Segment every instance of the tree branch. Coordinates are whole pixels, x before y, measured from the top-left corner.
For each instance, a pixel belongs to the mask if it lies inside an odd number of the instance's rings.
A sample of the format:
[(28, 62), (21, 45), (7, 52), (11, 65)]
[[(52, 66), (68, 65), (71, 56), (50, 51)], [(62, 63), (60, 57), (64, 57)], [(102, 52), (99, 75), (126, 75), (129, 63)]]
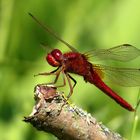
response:
[(25, 117), (23, 121), (31, 123), (33, 126), (39, 130), (52, 133), (53, 134), (59, 139), (62, 140), (122, 140), (123, 138), (118, 134), (113, 132), (99, 122), (89, 114), (81, 109), (73, 105), (71, 105), (67, 102), (65, 98), (61, 92), (57, 91), (57, 88), (52, 85), (47, 85), (43, 84), (41, 85), (37, 85), (35, 88), (35, 95), (34, 100), (35, 98), (36, 103), (31, 114), (27, 117)]

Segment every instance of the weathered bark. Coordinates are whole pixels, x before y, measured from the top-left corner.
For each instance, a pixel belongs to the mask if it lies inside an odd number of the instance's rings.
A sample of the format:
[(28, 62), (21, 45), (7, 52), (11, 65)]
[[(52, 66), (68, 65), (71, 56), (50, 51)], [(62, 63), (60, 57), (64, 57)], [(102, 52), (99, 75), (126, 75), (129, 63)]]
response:
[(43, 84), (45, 85), (37, 85), (35, 88), (35, 99), (36, 103), (31, 114), (27, 117), (25, 117), (24, 121), (30, 123), (39, 130), (52, 133), (53, 134), (59, 139), (62, 140), (122, 140), (123, 138), (118, 134), (113, 132), (99, 122), (88, 113), (77, 107), (68, 103), (62, 93), (58, 92), (56, 88), (57, 87), (55, 87), (51, 85), (47, 85)]

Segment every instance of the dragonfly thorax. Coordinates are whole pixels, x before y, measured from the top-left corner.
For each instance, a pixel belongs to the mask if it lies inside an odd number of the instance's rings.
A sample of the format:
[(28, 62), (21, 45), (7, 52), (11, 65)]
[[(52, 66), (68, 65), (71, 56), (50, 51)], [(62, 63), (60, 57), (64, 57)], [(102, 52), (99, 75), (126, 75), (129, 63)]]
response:
[(46, 57), (47, 62), (52, 66), (57, 67), (61, 65), (62, 60), (62, 56), (63, 56), (61, 51), (58, 49), (54, 49), (54, 50), (50, 52), (52, 53), (49, 53)]

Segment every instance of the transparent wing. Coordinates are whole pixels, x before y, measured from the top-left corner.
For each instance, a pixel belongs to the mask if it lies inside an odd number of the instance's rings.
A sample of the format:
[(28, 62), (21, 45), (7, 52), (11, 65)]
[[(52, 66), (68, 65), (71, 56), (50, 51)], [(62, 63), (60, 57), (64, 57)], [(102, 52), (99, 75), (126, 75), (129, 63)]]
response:
[(93, 65), (93, 70), (95, 70), (102, 78), (104, 80), (107, 82), (113, 82), (119, 85), (124, 86), (131, 87), (136, 86), (140, 86), (140, 69), (128, 68), (118, 68), (112, 67), (101, 65)]
[(52, 30), (46, 25), (46, 26), (39, 21), (35, 16), (30, 13), (29, 14), (41, 27), (47, 32), (51, 35), (62, 43), (66, 45), (71, 51), (76, 52), (78, 51), (72, 46), (65, 41), (61, 38)]
[(103, 49), (93, 50), (85, 53), (84, 55), (88, 57), (88, 58), (93, 57), (94, 60), (109, 60), (124, 61), (129, 61), (134, 59), (139, 56), (140, 56), (140, 49), (137, 48), (131, 45), (127, 44), (123, 44), (109, 49)]

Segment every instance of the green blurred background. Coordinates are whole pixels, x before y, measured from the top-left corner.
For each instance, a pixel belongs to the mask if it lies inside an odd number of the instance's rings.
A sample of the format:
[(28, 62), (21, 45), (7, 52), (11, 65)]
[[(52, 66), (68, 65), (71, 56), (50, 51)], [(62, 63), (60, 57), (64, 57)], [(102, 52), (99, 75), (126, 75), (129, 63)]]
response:
[[(34, 77), (33, 75), (41, 72), (50, 71), (54, 69), (46, 63), (45, 59), (44, 59), (47, 52), (54, 48), (60, 48), (63, 52), (68, 51), (67, 47), (60, 43), (38, 26), (28, 14), (30, 12), (40, 19), (43, 23), (48, 25), (55, 31), (65, 40), (71, 44), (77, 49), (82, 52), (97, 48), (107, 48), (126, 43), (132, 44), (138, 48), (140, 48), (140, 0), (106, 0), (102, 1), (96, 0), (90, 0), (86, 1), (82, 0), (73, 0), (69, 1), (63, 0), (18, 0), (0, 0), (0, 140), (56, 140), (56, 138), (50, 134), (38, 131), (30, 125), (23, 122), (23, 117), (29, 115), (34, 104), (33, 93), (34, 86), (39, 83), (48, 82), (52, 81), (52, 77)], [(77, 85), (71, 98), (71, 102), (86, 110), (95, 116), (100, 121), (111, 129), (119, 133), (128, 139), (130, 138), (134, 116), (134, 114), (125, 110), (92, 85), (85, 83), (82, 77), (77, 76), (73, 76), (77, 81)], [(124, 88), (113, 85), (109, 85), (129, 102), (135, 107), (139, 88)], [(132, 62), (123, 64), (117, 63), (111, 63), (114, 65), (120, 65), (128, 67), (140, 67), (140, 58)], [(137, 140), (140, 138), (140, 125), (138, 125), (134, 139)], [(42, 42), (48, 45), (46, 51), (40, 46)], [(68, 87), (59, 90), (63, 90), (67, 93), (68, 91)]]

